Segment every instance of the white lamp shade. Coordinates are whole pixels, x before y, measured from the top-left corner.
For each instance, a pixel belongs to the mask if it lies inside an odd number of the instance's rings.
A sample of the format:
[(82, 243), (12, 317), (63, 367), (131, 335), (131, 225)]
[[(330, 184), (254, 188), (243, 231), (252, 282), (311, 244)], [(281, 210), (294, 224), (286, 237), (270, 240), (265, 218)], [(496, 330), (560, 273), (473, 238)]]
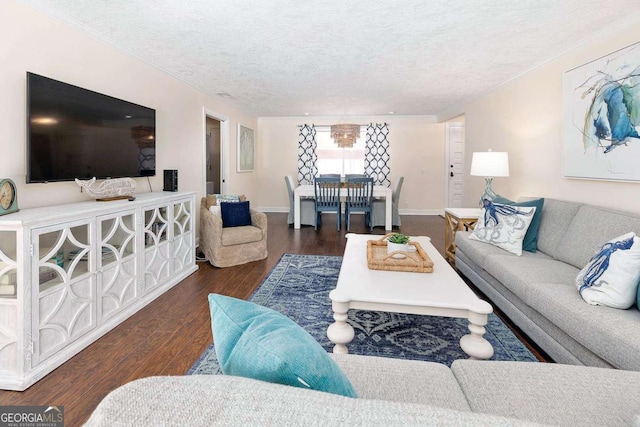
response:
[(473, 154), (470, 175), (474, 176), (495, 177), (509, 177), (508, 152), (498, 152), (488, 151), (486, 152), (474, 152)]

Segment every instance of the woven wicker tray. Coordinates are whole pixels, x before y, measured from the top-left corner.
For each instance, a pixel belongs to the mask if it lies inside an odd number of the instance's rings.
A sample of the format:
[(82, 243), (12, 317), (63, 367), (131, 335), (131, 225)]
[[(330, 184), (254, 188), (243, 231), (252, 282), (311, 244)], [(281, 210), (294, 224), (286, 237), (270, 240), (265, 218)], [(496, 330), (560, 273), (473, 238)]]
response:
[[(379, 270), (429, 273), (433, 272), (433, 262), (418, 242), (409, 242), (409, 244), (415, 247), (417, 251), (404, 253), (400, 252), (387, 253), (387, 241), (385, 240), (388, 235), (384, 235), (380, 240), (369, 240), (367, 243), (367, 260), (369, 269)], [(394, 254), (405, 254), (406, 258), (398, 259), (393, 257)]]

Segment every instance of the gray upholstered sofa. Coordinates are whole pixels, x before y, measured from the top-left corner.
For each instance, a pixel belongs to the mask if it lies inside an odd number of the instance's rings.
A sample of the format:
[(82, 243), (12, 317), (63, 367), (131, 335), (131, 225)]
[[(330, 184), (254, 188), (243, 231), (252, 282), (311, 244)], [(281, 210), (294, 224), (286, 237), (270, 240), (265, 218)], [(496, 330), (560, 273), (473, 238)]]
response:
[(640, 406), (640, 373), (598, 368), (538, 363), (458, 360), (450, 369), (443, 364), (366, 356), (333, 355), (358, 392), (358, 399), (238, 377), (218, 375), (206, 376), (152, 377), (134, 381), (113, 391), (100, 403), (88, 422), (87, 426), (167, 426), (171, 425), (296, 426), (323, 426), (338, 425), (361, 426), (439, 425), (443, 426), (510, 425), (529, 425), (535, 423), (558, 425), (605, 426), (632, 425), (639, 422)]
[(545, 198), (539, 231), (536, 253), (525, 252), (519, 257), (489, 244), (468, 239), (469, 232), (457, 232), (456, 237), (456, 268), (465, 276), (551, 357), (558, 363), (606, 367), (640, 371), (640, 312), (636, 306), (626, 310), (587, 304), (580, 296), (574, 283), (578, 273), (603, 244), (611, 239), (631, 231), (640, 235), (640, 215), (620, 212), (594, 206)]

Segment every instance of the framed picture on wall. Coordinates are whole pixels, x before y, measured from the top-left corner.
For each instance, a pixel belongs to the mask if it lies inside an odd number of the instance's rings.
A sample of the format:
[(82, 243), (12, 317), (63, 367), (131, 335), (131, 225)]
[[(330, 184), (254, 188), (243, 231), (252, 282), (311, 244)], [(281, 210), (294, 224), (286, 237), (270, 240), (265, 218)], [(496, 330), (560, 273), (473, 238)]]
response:
[(565, 177), (589, 179), (630, 181), (640, 181), (640, 42), (624, 48), (565, 72), (563, 78), (563, 172)]
[(255, 134), (254, 130), (244, 125), (238, 124), (237, 135), (237, 172), (250, 172), (254, 170), (255, 160)]

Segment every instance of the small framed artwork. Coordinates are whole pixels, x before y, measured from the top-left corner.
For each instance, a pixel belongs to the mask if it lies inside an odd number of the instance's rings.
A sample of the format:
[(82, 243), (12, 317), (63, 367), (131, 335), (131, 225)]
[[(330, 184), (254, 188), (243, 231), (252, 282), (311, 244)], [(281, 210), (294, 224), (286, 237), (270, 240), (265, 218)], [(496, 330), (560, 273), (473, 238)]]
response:
[(640, 181), (640, 42), (632, 45), (563, 73), (563, 166), (564, 176), (570, 178), (629, 181)]
[(238, 124), (237, 135), (237, 172), (250, 172), (254, 170), (255, 158), (255, 134), (254, 130), (244, 125)]

